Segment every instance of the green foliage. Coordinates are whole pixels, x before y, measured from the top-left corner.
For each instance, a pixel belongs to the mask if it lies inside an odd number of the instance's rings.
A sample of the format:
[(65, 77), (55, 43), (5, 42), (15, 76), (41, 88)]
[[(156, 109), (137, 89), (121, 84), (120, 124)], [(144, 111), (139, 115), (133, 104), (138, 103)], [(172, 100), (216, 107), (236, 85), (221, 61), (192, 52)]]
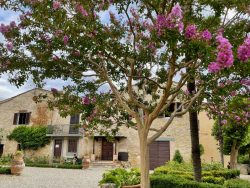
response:
[(239, 155), (238, 158), (238, 163), (245, 164), (249, 164), (250, 166), (250, 161), (249, 154), (245, 155)]
[(160, 174), (158, 175), (153, 175), (150, 177), (151, 187), (152, 188), (164, 188), (168, 187), (179, 188), (222, 188), (222, 186), (218, 185), (211, 184), (207, 183), (199, 183), (194, 181), (188, 180), (184, 178), (178, 176), (172, 175)]
[(44, 126), (35, 127), (21, 126), (17, 126), (8, 137), (8, 139), (17, 141), (21, 145), (21, 149), (25, 150), (28, 149), (36, 150), (50, 143), (50, 138), (46, 136), (47, 130), (48, 129)]
[(246, 180), (236, 179), (233, 179), (225, 181), (224, 187), (227, 188), (250, 188), (250, 182)]
[[(223, 168), (221, 164), (217, 163), (214, 163), (210, 164), (202, 164), (202, 170), (203, 182), (219, 184), (221, 185), (223, 184), (225, 180), (236, 178), (238, 177), (240, 173), (239, 170), (230, 170)], [(180, 163), (172, 161), (166, 164), (166, 165), (159, 167), (155, 169), (153, 175), (160, 175), (165, 174), (163, 175), (177, 176), (184, 179), (191, 181), (194, 180), (193, 169), (192, 164), (188, 163)]]
[(179, 150), (176, 150), (173, 158), (173, 161), (180, 163), (183, 163), (184, 161), (182, 156), (181, 155)]
[(110, 170), (108, 171), (103, 174), (103, 178), (102, 179), (99, 183), (100, 185), (102, 184), (109, 183), (113, 183), (115, 184), (117, 188), (121, 188), (119, 187), (124, 186), (135, 185), (140, 184), (140, 173), (138, 169), (133, 169), (133, 168), (128, 170), (121, 168), (116, 168), (118, 169)]
[(201, 144), (199, 144), (200, 152), (201, 157), (203, 155), (205, 151), (203, 145)]
[(35, 163), (36, 164), (49, 164), (49, 157), (48, 156), (44, 156), (42, 157), (33, 157), (32, 159), (28, 158), (24, 158), (25, 163), (27, 164), (31, 164)]
[(4, 165), (9, 164), (11, 163), (12, 155), (8, 154), (10, 155), (2, 156), (0, 158), (0, 165)]
[(202, 177), (202, 182), (210, 183), (215, 184), (223, 185), (225, 180), (225, 178), (221, 177), (206, 176), (204, 177)]
[(11, 174), (11, 170), (10, 167), (0, 167), (0, 174)]
[(34, 167), (49, 168), (56, 168), (71, 169), (82, 169), (82, 165), (78, 165), (66, 164), (47, 164), (31, 163), (27, 163), (26, 166), (30, 167)]
[(204, 171), (219, 170), (224, 170), (224, 168), (221, 163), (214, 162), (212, 163), (203, 163), (202, 166), (202, 170)]

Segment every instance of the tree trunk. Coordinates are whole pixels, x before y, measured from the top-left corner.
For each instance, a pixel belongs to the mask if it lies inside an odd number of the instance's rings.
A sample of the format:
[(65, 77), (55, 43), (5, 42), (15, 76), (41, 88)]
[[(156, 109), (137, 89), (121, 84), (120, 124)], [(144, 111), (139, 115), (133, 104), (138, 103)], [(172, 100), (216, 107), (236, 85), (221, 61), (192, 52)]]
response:
[(231, 148), (230, 159), (230, 168), (232, 169), (236, 169), (237, 165), (237, 159), (239, 147), (237, 147), (237, 142), (235, 141), (233, 141), (233, 144)]
[(149, 148), (147, 142), (147, 133), (143, 132), (141, 132), (139, 133), (140, 145), (140, 161), (141, 179), (141, 187), (144, 188), (150, 188), (149, 170)]
[[(191, 137), (192, 153), (192, 157), (194, 172), (194, 176), (196, 181), (200, 182), (202, 177), (201, 170), (201, 158), (200, 154), (199, 137), (199, 133), (198, 116), (197, 111), (193, 111), (193, 109), (189, 110), (190, 128)], [(195, 91), (195, 83), (194, 81), (192, 82), (188, 82), (187, 86), (189, 93), (194, 93)]]
[(223, 131), (222, 126), (223, 126), (221, 122), (221, 117), (219, 114), (218, 118), (219, 132), (218, 130), (219, 138), (219, 142), (220, 154), (221, 162), (224, 168), (224, 144), (223, 135)]

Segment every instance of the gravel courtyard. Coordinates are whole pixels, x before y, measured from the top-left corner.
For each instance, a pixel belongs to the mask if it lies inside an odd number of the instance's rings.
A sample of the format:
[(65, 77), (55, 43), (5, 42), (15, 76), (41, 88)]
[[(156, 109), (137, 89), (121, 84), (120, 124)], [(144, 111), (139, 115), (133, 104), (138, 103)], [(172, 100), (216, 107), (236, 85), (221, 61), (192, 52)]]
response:
[(91, 168), (86, 170), (68, 169), (44, 168), (26, 167), (22, 175), (20, 176), (4, 175), (0, 175), (0, 188), (79, 188), (98, 188), (98, 182), (101, 178), (102, 174), (107, 168)]

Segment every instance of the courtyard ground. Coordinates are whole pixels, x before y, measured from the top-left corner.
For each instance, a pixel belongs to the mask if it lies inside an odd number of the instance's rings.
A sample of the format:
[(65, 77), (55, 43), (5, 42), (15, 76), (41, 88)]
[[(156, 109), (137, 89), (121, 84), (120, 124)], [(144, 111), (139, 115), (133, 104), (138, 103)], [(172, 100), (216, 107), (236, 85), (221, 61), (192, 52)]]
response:
[(61, 188), (75, 188), (79, 187), (84, 188), (98, 188), (98, 181), (100, 180), (103, 173), (107, 168), (98, 167), (85, 170), (67, 169), (45, 168), (25, 167), (23, 174), (20, 176), (4, 175), (0, 175), (0, 188), (54, 188), (52, 187)]

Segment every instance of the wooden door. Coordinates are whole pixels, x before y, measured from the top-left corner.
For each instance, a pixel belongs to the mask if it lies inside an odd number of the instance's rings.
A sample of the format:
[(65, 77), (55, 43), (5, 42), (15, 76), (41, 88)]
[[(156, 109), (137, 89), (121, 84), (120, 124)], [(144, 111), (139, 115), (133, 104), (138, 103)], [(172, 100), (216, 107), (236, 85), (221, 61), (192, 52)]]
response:
[(54, 144), (54, 157), (56, 158), (60, 158), (61, 157), (62, 147), (62, 140), (60, 139), (55, 139)]
[(169, 141), (156, 141), (151, 144), (150, 143), (149, 150), (149, 154), (150, 166), (150, 170), (156, 169), (155, 168), (163, 165), (168, 161), (170, 160), (170, 145)]
[(3, 152), (4, 145), (2, 144), (0, 144), (0, 158), (2, 156)]
[(113, 143), (111, 142), (109, 142), (105, 139), (103, 139), (102, 142), (102, 160), (108, 160), (112, 161), (113, 159)]

